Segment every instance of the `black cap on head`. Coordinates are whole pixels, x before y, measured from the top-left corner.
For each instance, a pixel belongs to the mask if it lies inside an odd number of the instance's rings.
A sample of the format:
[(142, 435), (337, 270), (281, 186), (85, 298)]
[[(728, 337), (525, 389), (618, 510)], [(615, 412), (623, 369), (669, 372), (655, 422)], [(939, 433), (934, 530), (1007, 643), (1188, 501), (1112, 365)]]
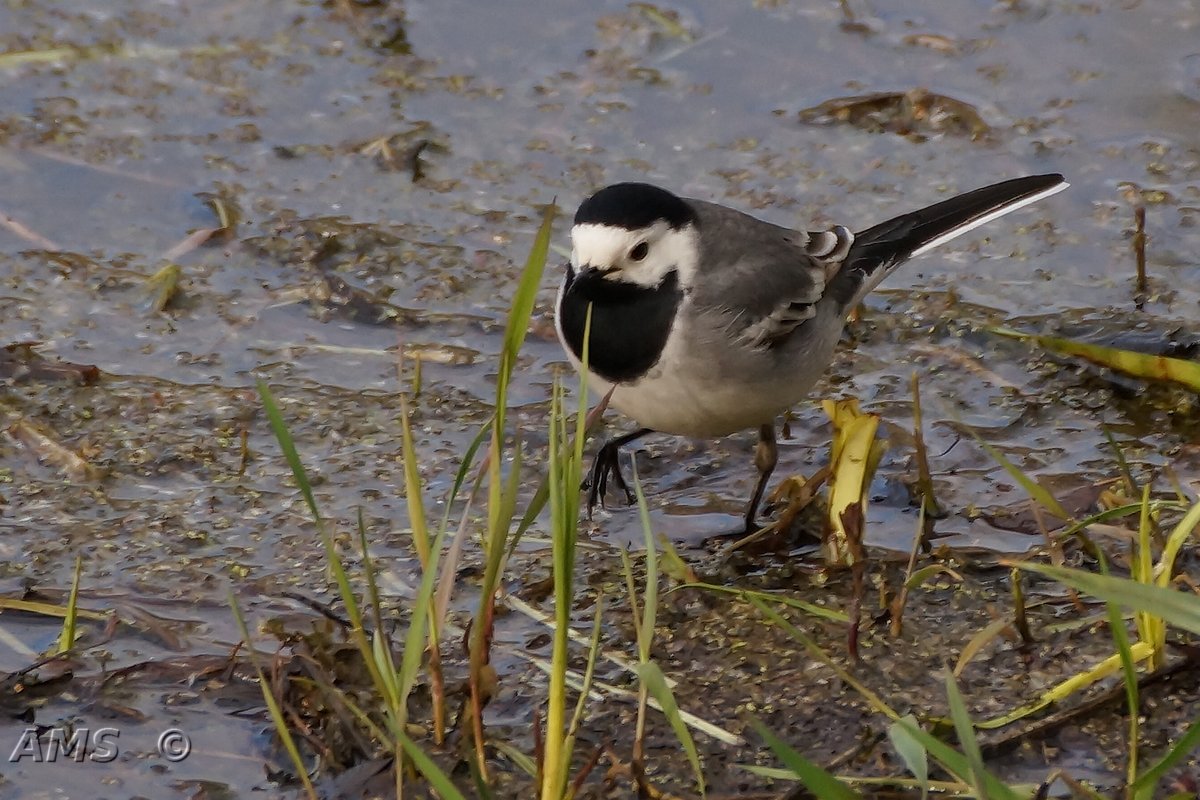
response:
[(666, 221), (674, 230), (696, 221), (696, 215), (688, 203), (667, 190), (646, 183), (617, 183), (599, 190), (580, 205), (574, 217), (574, 224), (597, 224), (637, 230), (648, 227), (659, 221)]

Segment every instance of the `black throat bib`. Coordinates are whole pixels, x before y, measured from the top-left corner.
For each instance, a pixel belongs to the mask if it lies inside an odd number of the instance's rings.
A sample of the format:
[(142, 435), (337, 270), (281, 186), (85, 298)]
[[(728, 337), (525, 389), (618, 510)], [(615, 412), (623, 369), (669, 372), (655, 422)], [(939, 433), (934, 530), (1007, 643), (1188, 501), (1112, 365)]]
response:
[(577, 275), (568, 264), (566, 282), (558, 310), (563, 337), (575, 357), (582, 360), (584, 333), (589, 303), (592, 308), (588, 365), (591, 371), (611, 383), (629, 383), (641, 377), (657, 363), (666, 344), (675, 315), (683, 296), (676, 271), (669, 272), (657, 287), (650, 288), (604, 278), (596, 270)]

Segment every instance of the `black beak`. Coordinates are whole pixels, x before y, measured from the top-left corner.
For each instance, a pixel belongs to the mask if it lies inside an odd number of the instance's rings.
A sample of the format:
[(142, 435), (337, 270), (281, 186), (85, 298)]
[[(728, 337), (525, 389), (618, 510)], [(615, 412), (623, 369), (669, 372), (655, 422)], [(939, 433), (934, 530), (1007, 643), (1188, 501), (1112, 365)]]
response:
[(619, 270), (615, 267), (605, 267), (603, 268), (590, 265), (583, 265), (579, 268), (578, 273), (581, 277), (586, 275), (587, 276), (605, 277)]

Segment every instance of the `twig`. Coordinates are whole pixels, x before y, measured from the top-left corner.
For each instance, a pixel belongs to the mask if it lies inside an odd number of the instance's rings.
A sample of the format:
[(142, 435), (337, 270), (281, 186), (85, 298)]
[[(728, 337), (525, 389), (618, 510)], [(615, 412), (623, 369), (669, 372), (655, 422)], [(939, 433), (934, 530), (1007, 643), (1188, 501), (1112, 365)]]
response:
[(1139, 203), (1135, 208), (1135, 231), (1132, 241), (1136, 262), (1136, 293), (1144, 296), (1147, 292), (1146, 255), (1146, 240), (1145, 225), (1146, 215), (1145, 206)]

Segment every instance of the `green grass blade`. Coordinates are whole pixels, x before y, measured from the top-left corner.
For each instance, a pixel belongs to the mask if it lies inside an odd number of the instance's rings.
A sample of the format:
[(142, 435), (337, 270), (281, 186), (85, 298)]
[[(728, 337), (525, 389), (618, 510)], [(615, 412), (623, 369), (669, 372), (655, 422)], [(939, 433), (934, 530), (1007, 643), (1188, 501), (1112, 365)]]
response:
[(1051, 351), (1081, 358), (1114, 370), (1149, 381), (1173, 381), (1200, 393), (1200, 363), (1190, 360), (1102, 346), (1054, 336), (1028, 334), (1002, 327), (994, 327), (987, 330), (998, 335), (1034, 342), (1039, 346)]
[(283, 416), (265, 380), (258, 380), (256, 386), (271, 428), (297, 483), (299, 489), (310, 511), (311, 515), (318, 523), (322, 520), (311, 485)]
[(651, 694), (657, 701), (685, 752), (692, 767), (699, 792), (703, 798), (705, 791), (705, 781), (699, 753), (687, 727), (681, 716), (672, 692), (663, 673), (656, 663), (650, 660), (650, 650), (657, 619), (659, 575), (657, 553), (647, 504), (634, 457), (632, 461), (633, 482), (646, 549), (646, 579), (642, 607), (642, 623), (639, 629), (639, 654), (641, 662), (638, 667), (638, 675)]
[[(367, 636), (360, 607), (341, 558), (319, 512), (307, 475), (278, 406), (265, 382), (259, 381), (257, 386), (271, 427), (311, 513), (325, 552), (327, 565), (338, 587), (339, 595), (351, 624), (349, 633), (367, 668), (372, 682), (389, 706), (387, 710), (401, 728), (406, 716), (406, 705), (394, 675), (385, 673), (385, 666), (391, 662), (390, 652), (381, 653), (379, 647), (386, 649), (386, 642), (370, 641)], [(382, 631), (376, 630), (376, 637), (384, 636)]]
[[(423, 570), (421, 582), (411, 610), (410, 626), (405, 636), (404, 647), (398, 679), (399, 705), (396, 710), (401, 720), (407, 719), (407, 699), (416, 681), (425, 650), (426, 638), (426, 623), (431, 619), (432, 599), (438, 573), (436, 559), (441, 550), (442, 541), (445, 533), (443, 529), (435, 535), (432, 545), (432, 558), (428, 568)], [(436, 642), (432, 642), (430, 646), (436, 646)]]
[(526, 336), (529, 322), (543, 275), (548, 252), (556, 206), (552, 203), (543, 210), (543, 216), (532, 247), (521, 274), (509, 312), (496, 380), (497, 388), (494, 426), (502, 436), (505, 429), (508, 384), (520, 350)]
[(987, 798), (988, 796), (984, 781), (985, 769), (975, 730), (965, 703), (952, 672), (947, 669), (945, 679), (949, 708), (959, 742), (965, 756), (969, 769), (969, 780), (979, 798)]
[(638, 645), (640, 658), (642, 634), (642, 619), (640, 611), (640, 605), (637, 594), (632, 562), (627, 547), (622, 547), (619, 551), (625, 583), (630, 605), (631, 615), (636, 641)]
[(970, 434), (989, 454), (1026, 492), (1037, 503), (1060, 519), (1071, 521), (1071, 516), (1050, 492), (1027, 475), (1009, 460), (995, 447), (982, 439), (974, 429), (964, 424), (960, 423)]
[(58, 654), (66, 653), (74, 647), (77, 634), (78, 608), (78, 593), (82, 569), (82, 555), (77, 555), (75, 563), (73, 577), (66, 608), (56, 650)]
[[(317, 506), (310, 482), (286, 423), (276, 402), (266, 383), (260, 380), (256, 385), (271, 428), (312, 516), (324, 549), (328, 566), (338, 586), (339, 593), (352, 626), (351, 634), (369, 668), (373, 668), (372, 648), (365, 635), (361, 612), (342, 562)], [(372, 674), (373, 681), (378, 682), (380, 675)]]
[(455, 477), (451, 491), (446, 501), (447, 507), (445, 513), (443, 527), (448, 523), (451, 507), (465, 484), (470, 467), (474, 464), (475, 458), (480, 447), (488, 438), (490, 431), (491, 421), (482, 425), (465, 452), (461, 463)]
[[(1101, 511), (1073, 523), (1055, 534), (1056, 538), (1061, 541), (1070, 537), (1096, 523), (1100, 523), (1135, 515), (1141, 513), (1144, 505), (1139, 501)], [(1180, 504), (1174, 501), (1153, 500), (1149, 503), (1152, 514), (1165, 509), (1181, 508)]]
[(773, 734), (763, 723), (756, 719), (749, 717), (748, 722), (763, 739), (774, 754), (805, 786), (819, 800), (861, 800), (861, 795), (842, 782), (835, 776), (802, 755)]
[[(503, 528), (506, 534), (511, 528), (511, 524), (515, 514), (518, 492), (523, 482), (521, 472), (523, 461), (523, 453), (521, 437), (519, 431), (515, 436), (512, 444), (508, 478), (501, 496), (501, 518), (504, 522)], [(503, 566), (507, 561), (507, 556), (501, 560), (501, 570), (503, 573)]]
[(602, 629), (601, 624), (605, 598), (602, 591), (596, 597), (592, 632), (583, 679), (576, 706), (567, 734), (568, 740), (573, 741), (583, 719), (586, 708), (586, 701), (590, 693), (594, 677), (595, 667), (601, 647)]
[(450, 779), (423, 750), (402, 731), (394, 731), (395, 735), (405, 753), (417, 769), (426, 779), (442, 800), (466, 800), (465, 796), (458, 790)]
[(489, 741), (489, 746), (493, 748), (500, 754), (509, 759), (523, 773), (531, 779), (536, 779), (538, 767), (534, 759), (520, 750), (513, 743), (498, 738)]
[[(888, 736), (894, 748), (918, 782), (921, 788), (921, 798), (925, 800), (928, 796), (930, 786), (929, 781), (928, 754), (923, 745), (914, 737), (910, 734), (909, 729), (896, 723), (892, 723), (887, 730)], [(902, 718), (911, 726), (917, 726), (917, 720), (910, 714)]]
[(431, 569), (431, 554), (430, 541), (424, 504), (423, 489), (411, 426), (410, 411), (405, 394), (400, 394), (400, 409), (405, 497), (413, 543), (423, 570)]
[[(529, 326), (529, 321), (544, 270), (556, 208), (552, 203), (544, 210), (541, 224), (518, 283), (509, 312), (496, 380), (496, 392), (488, 453), (487, 524), (480, 543), (484, 558), (484, 575), (479, 590), (479, 604), (473, 623), (468, 646), (473, 740), (476, 764), (482, 781), (487, 782), (487, 770), (483, 738), (482, 708), (494, 613), (495, 597), (505, 559), (505, 545), (510, 536), (514, 504), (507, 501), (501, 467), (504, 460), (509, 383)], [(515, 470), (509, 480), (519, 480)]]
[(513, 298), (506, 327), (504, 339), (504, 356), (510, 359), (509, 364), (510, 370), (516, 357), (522, 346), (528, 330), (528, 324), (534, 307), (536, 296), (541, 284), (550, 244), (553, 222), (558, 209), (552, 202), (543, 211), (542, 220), (534, 239), (534, 243), (525, 264)]
[(384, 698), (389, 709), (398, 709), (401, 703), (399, 685), (397, 681), (397, 674), (387, 640), (382, 630), (376, 630), (371, 640), (372, 657), (380, 676), (380, 681), (374, 685)]
[(1128, 753), (1127, 772), (1127, 785), (1132, 786), (1138, 774), (1139, 715), (1138, 678), (1136, 665), (1122, 614), (1117, 604), (1111, 601), (1106, 603), (1109, 625), (1121, 662), (1129, 716), (1128, 723), (1127, 749)]
[(641, 635), (638, 641), (641, 661), (649, 661), (653, 631), (655, 630), (658, 604), (658, 586), (659, 578), (657, 548), (653, 535), (648, 508), (641, 485), (635, 455), (631, 459), (634, 489), (639, 513), (639, 518), (644, 537), (646, 581), (643, 595)]
[[(1148, 483), (1142, 490), (1142, 508), (1140, 513), (1137, 538), (1131, 560), (1131, 578), (1143, 584), (1153, 584), (1153, 555), (1151, 539), (1154, 527), (1149, 502), (1150, 487)], [(1155, 649), (1152, 659), (1154, 669), (1161, 667), (1165, 661), (1165, 625), (1160, 618), (1147, 612), (1138, 612), (1135, 616), (1138, 635), (1141, 640), (1150, 643)], [(1115, 611), (1110, 607), (1108, 613), (1111, 619)], [(1101, 569), (1106, 575), (1108, 570)]]
[(1200, 720), (1191, 724), (1182, 736), (1158, 762), (1142, 773), (1132, 787), (1136, 800), (1149, 800), (1154, 797), (1157, 786), (1167, 773), (1200, 746)]
[(536, 520), (538, 516), (545, 507), (550, 495), (550, 487), (548, 481), (543, 480), (537, 488), (518, 524), (510, 545), (510, 556), (512, 550)]
[(705, 796), (705, 781), (699, 753), (687, 727), (681, 716), (680, 711), (665, 676), (657, 664), (652, 661), (645, 661), (637, 666), (637, 674), (659, 705), (662, 712), (668, 721), (685, 752), (694, 774), (701, 797)]
[[(599, 424), (600, 417), (598, 413), (593, 420), (587, 412), (588, 387), (586, 366), (589, 362), (590, 339), (592, 308), (589, 304), (585, 317), (584, 341), (577, 393), (577, 410), (575, 436), (572, 445), (574, 456), (574, 462), (579, 468), (579, 474), (582, 475), (583, 452), (585, 440), (592, 427)], [(526, 532), (544, 508), (550, 496), (549, 476), (545, 476), (540, 483), (513, 535), (509, 547), (510, 555)], [(597, 410), (602, 411), (606, 403), (607, 397)]]
[(577, 529), (578, 467), (568, 446), (565, 428), (564, 393), (561, 383), (556, 379), (553, 383), (549, 424), (548, 484), (551, 510), (552, 557), (555, 605), (554, 614), (555, 622), (551, 656), (540, 792), (541, 800), (561, 800), (568, 791), (571, 749), (567, 718), (567, 680), (569, 635), (574, 588), (573, 580), (575, 535)]
[[(972, 775), (972, 767), (967, 757), (920, 727), (906, 718), (897, 718), (896, 723), (921, 744), (932, 758), (945, 769), (953, 774), (961, 780), (969, 782)], [(985, 796), (989, 800), (1027, 800), (1020, 793), (1008, 786), (984, 769), (979, 776)]]
[(1200, 598), (1182, 591), (1155, 585), (1144, 585), (1132, 580), (1097, 574), (1081, 570), (1034, 563), (1017, 563), (1011, 565), (1041, 574), (1105, 601), (1156, 614), (1171, 624), (1200, 635)]
[(367, 530), (363, 510), (360, 505), (357, 510), (356, 518), (363, 573), (367, 588), (367, 598), (371, 606), (372, 624), (376, 634), (384, 630), (381, 604), (373, 561), (370, 555), (368, 543)]
[(282, 711), (270, 687), (263, 670), (258, 661), (257, 652), (253, 646), (248, 627), (232, 590), (229, 591), (228, 599), (241, 635), (257, 675), (261, 692), (276, 731), (310, 800), (317, 800), (318, 795), (309, 777), (308, 772)]
[(1172, 578), (1175, 561), (1182, 546), (1200, 525), (1200, 501), (1192, 506), (1170, 534), (1155, 571), (1156, 582), (1161, 587), (1167, 586)]
[(1112, 448), (1120, 475), (1128, 496), (1133, 496), (1137, 490), (1136, 483), (1133, 476), (1132, 471), (1123, 451), (1109, 427), (1103, 426), (1102, 431), (1108, 444)]
[(927, 512), (938, 517), (942, 512), (934, 494), (933, 481), (923, 429), (923, 416), (920, 395), (918, 372), (914, 371), (910, 379), (910, 386), (912, 397), (912, 410), (914, 434), (914, 450), (918, 472), (917, 490), (925, 503)]

